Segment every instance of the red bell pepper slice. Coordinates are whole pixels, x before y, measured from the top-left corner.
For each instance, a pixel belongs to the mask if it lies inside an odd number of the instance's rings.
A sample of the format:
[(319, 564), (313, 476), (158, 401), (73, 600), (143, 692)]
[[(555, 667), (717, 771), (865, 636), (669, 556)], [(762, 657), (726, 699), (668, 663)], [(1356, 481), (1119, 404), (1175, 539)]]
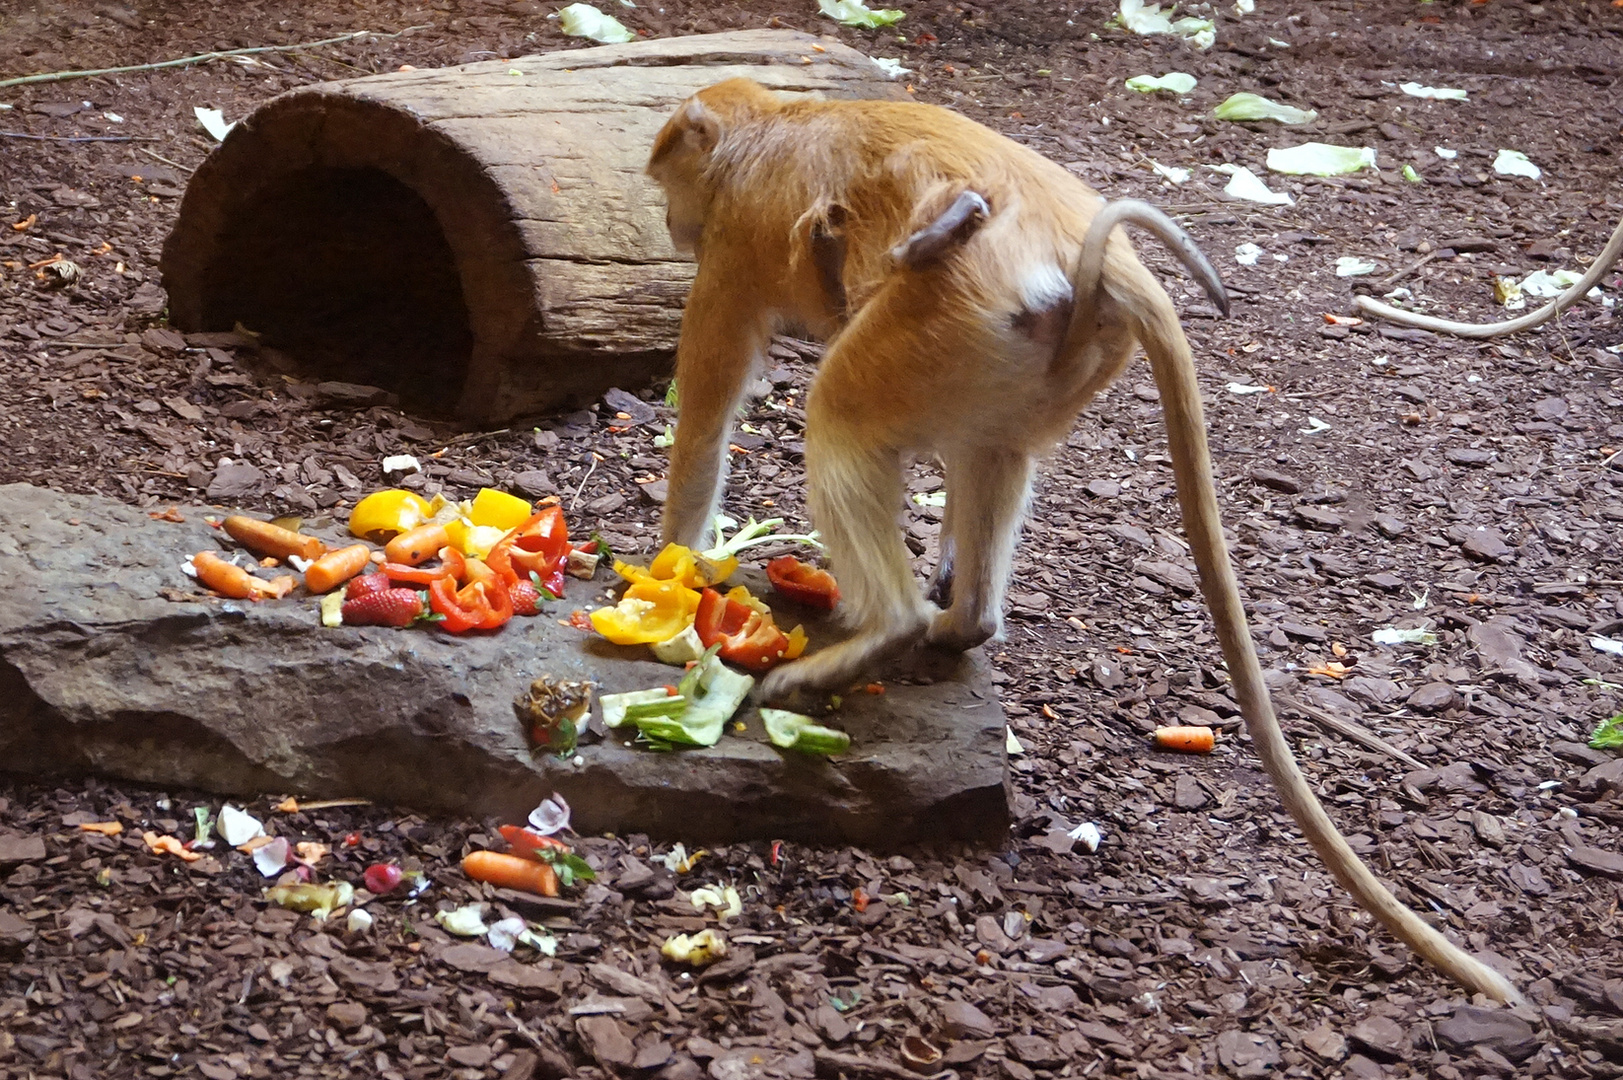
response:
[(558, 506), (546, 508), (506, 535), (493, 547), (485, 562), (505, 581), (511, 584), (530, 579), (533, 573), (542, 587), (555, 596), (562, 596), (564, 589), (564, 572), (570, 547), (567, 526), (563, 512)]
[(499, 827), (500, 834), (517, 855), (539, 860), (543, 858), (540, 851), (550, 849), (566, 852), (571, 850), (569, 845), (552, 837), (541, 834), (517, 825), (506, 824)]
[(397, 563), (384, 563), (382, 571), (392, 582), (430, 585), (437, 580), (449, 579), (454, 583), (461, 583), (467, 576), (467, 561), (459, 549), (448, 546), (441, 549), (439, 553), (441, 564), (436, 567), (415, 567)]
[(712, 588), (701, 591), (700, 603), (695, 615), (694, 628), (702, 644), (707, 648), (720, 642), (720, 659), (752, 671), (765, 671), (782, 660), (789, 646), (789, 639), (775, 624), (770, 615), (765, 615), (744, 604), (727, 598)]
[(498, 628), (513, 616), (513, 604), (505, 586), (497, 579), (472, 582), (458, 591), (449, 577), (440, 577), (429, 585), (430, 607), (443, 617), (442, 627), (453, 634), (475, 629), (488, 630)]
[(826, 571), (802, 562), (789, 554), (769, 561), (766, 567), (767, 576), (774, 589), (792, 601), (823, 610), (834, 610), (839, 598), (839, 589), (834, 577)]

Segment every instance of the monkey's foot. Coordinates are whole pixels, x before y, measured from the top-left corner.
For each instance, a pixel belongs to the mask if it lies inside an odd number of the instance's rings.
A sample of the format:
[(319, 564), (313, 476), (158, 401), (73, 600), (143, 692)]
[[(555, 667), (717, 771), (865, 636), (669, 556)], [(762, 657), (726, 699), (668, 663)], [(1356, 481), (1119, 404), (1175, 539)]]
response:
[(1000, 621), (992, 615), (982, 615), (978, 621), (971, 625), (963, 625), (962, 614), (950, 609), (938, 613), (932, 618), (924, 639), (934, 647), (961, 652), (971, 649), (998, 635), (1001, 630)]
[(797, 694), (824, 691), (842, 692), (883, 660), (908, 647), (918, 640), (920, 627), (910, 627), (904, 630), (885, 633), (866, 632), (784, 665), (765, 677), (761, 684), (761, 698), (767, 701), (785, 701)]

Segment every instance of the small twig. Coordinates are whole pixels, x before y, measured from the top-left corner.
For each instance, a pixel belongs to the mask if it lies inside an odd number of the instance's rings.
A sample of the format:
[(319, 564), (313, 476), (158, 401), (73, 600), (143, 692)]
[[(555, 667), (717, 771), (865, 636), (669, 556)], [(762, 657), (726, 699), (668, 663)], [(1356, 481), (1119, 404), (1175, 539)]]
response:
[(1292, 709), (1317, 722), (1322, 726), (1366, 747), (1386, 754), (1415, 769), (1421, 769), (1425, 767), (1421, 762), (1362, 726), (1327, 711), (1282, 695), (1278, 702), (1287, 709)]
[(0, 131), (0, 137), (34, 141), (45, 141), (69, 143), (117, 142), (158, 141), (153, 137), (113, 136), (60, 136), (40, 135), (18, 132)]
[(1406, 268), (1400, 269), (1374, 285), (1375, 289), (1383, 289), (1398, 281), (1415, 273), (1437, 257), (1437, 252), (1434, 251), (1426, 254), (1416, 262)]
[(594, 452), (591, 463), (586, 472), (586, 473), (571, 500), (569, 509), (574, 510), (583, 491), (586, 484), (595, 470), (595, 468), (600, 459)]
[(187, 166), (174, 161), (163, 156), (145, 147), (137, 147), (138, 151), (162, 163), (189, 173), (195, 172), (195, 167)]
[(59, 71), (0, 80), (0, 89), (23, 85), (57, 82), (80, 78), (153, 71), (197, 64), (230, 57), (267, 53), (287, 52), (347, 42), (366, 37), (385, 39), (397, 38), (413, 30), (429, 28), (424, 24), (409, 27), (394, 33), (383, 33), (365, 30), (323, 40), (287, 45), (263, 46), (211, 52), (159, 62), (99, 69)]
[[(871, 1058), (825, 1050), (815, 1050), (814, 1057), (817, 1065), (820, 1069), (900, 1080), (921, 1080), (921, 1074), (897, 1065)], [(958, 1080), (958, 1074), (952, 1070), (944, 1070), (929, 1076), (926, 1080)]]

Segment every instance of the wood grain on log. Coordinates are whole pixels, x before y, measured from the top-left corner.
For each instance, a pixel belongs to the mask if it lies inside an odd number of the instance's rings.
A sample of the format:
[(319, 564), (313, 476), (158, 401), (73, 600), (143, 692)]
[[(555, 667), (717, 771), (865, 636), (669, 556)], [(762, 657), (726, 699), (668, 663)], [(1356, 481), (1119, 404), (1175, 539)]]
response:
[(653, 136), (678, 102), (706, 85), (742, 74), (781, 90), (844, 97), (905, 96), (868, 57), (837, 43), (796, 32), (763, 30), (632, 43), (428, 71), (400, 72), (305, 88), (276, 97), (245, 118), (192, 177), (161, 264), (173, 322), (185, 330), (228, 330), (239, 322), (334, 377), (388, 386), (412, 406), (488, 423), (588, 402), (610, 386), (643, 384), (669, 364), (694, 266), (668, 243), (662, 196), (642, 172)]

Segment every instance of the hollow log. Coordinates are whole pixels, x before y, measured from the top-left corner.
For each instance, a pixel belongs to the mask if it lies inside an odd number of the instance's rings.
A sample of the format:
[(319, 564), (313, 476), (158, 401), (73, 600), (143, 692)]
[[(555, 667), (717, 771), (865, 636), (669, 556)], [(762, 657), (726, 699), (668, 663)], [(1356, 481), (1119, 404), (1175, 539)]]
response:
[(843, 97), (905, 97), (871, 59), (834, 41), (791, 31), (762, 30), (640, 42), (434, 70), (399, 72), (303, 88), (273, 98), (241, 121), (194, 174), (163, 250), (162, 271), (173, 323), (186, 331), (249, 329), (328, 379), (374, 384), (396, 391), (407, 407), (487, 424), (590, 402), (611, 386), (643, 385), (668, 365), (693, 273), (693, 261), (673, 250), (664, 226), (664, 199), (642, 172), (653, 137), (678, 102), (704, 86), (742, 74), (780, 90)]

